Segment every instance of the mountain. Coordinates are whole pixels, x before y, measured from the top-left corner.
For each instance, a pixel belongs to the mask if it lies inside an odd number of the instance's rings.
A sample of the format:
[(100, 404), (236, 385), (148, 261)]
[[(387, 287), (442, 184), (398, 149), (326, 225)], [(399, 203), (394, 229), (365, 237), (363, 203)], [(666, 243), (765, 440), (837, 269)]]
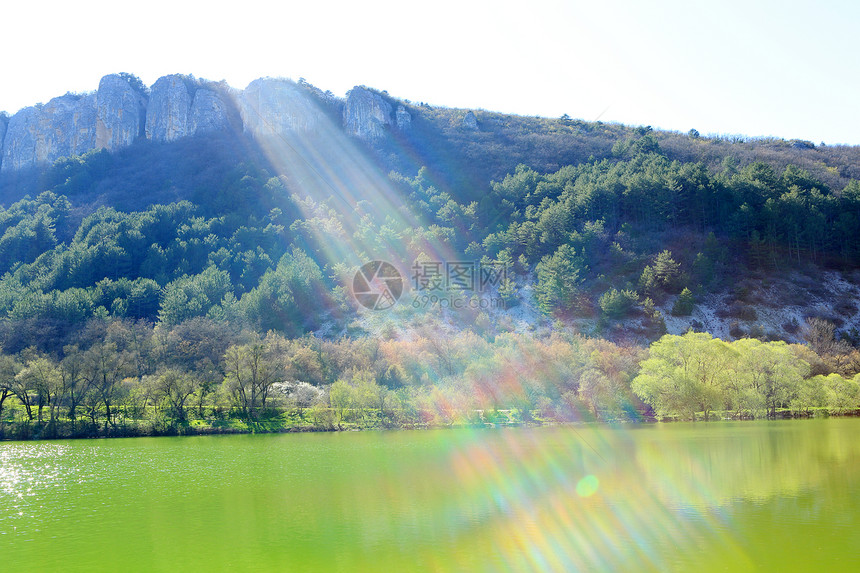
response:
[[(342, 288), (362, 261), (381, 257), (408, 269), (418, 257), (505, 263), (512, 269), (505, 299), (519, 310), (486, 311), (496, 328), (519, 317), (523, 329), (552, 317), (598, 336), (648, 339), (663, 331), (682, 332), (691, 327), (727, 337), (755, 335), (797, 341), (807, 318), (829, 319), (847, 337), (860, 326), (856, 305), (860, 226), (860, 148), (766, 138), (703, 136), (573, 119), (512, 116), (487, 111), (445, 108), (393, 98), (385, 92), (358, 85), (341, 98), (302, 81), (261, 77), (242, 90), (188, 75), (166, 75), (148, 87), (131, 73), (105, 75), (94, 93), (64, 95), (0, 118), (0, 199), (6, 206), (0, 219), (0, 289), (7, 330), (6, 348), (53, 344), (17, 323), (31, 319), (64, 340), (79, 321), (101, 314), (174, 323), (194, 316), (239, 314), (252, 325), (297, 333), (316, 328), (374, 330)], [(317, 296), (317, 304), (268, 312), (256, 301), (265, 278), (275, 276), (284, 257), (318, 267), (290, 299)], [(55, 308), (70, 293), (84, 297), (75, 312)], [(211, 290), (186, 311), (177, 310), (198, 288)], [(243, 303), (241, 312), (224, 307), (224, 296)], [(687, 302), (674, 308), (684, 289)], [(219, 286), (189, 286), (196, 281)]]
[(342, 99), (302, 81), (262, 77), (242, 90), (185, 75), (164, 76), (150, 86), (124, 72), (104, 77), (93, 94), (67, 94), (0, 119), (0, 435), (57, 437), (298, 428), (315, 429), (679, 418), (804, 416), (852, 412), (860, 400), (860, 148), (794, 140), (699, 135), (573, 119), (526, 117), (397, 100), (383, 91), (357, 85)]

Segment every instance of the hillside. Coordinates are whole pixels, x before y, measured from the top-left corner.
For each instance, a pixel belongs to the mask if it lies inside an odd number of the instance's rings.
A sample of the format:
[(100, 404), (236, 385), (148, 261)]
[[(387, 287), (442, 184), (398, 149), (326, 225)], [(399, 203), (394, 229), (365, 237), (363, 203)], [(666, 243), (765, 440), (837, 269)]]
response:
[[(153, 281), (159, 301), (133, 316), (157, 321), (170, 282), (214, 268), (231, 275), (227, 290), (239, 299), (294, 246), (306, 251), (320, 268), (324, 282), (358, 264), (362, 256), (397, 260), (407, 267), (428, 245), (465, 260), (510, 258), (513, 286), (540, 291), (540, 262), (567, 244), (576, 259), (576, 300), (534, 298), (523, 303), (570, 322), (582, 319), (594, 321), (592, 333), (608, 327), (598, 299), (611, 288), (636, 294), (625, 316), (632, 330), (648, 334), (633, 310), (647, 297), (661, 310), (670, 333), (693, 326), (721, 335), (762, 330), (770, 337), (798, 340), (793, 324), (815, 315), (849, 329), (857, 324), (848, 304), (827, 302), (850, 298), (850, 289), (828, 290), (816, 299), (797, 294), (786, 300), (786, 292), (810, 291), (823, 267), (835, 277), (817, 288), (851, 280), (857, 259), (859, 148), (811, 144), (811, 142), (701, 136), (563, 118), (557, 119), (508, 116), (481, 110), (448, 109), (402, 101), (363, 86), (352, 90), (344, 101), (301, 81), (256, 80), (244, 91), (186, 76), (167, 76), (148, 89), (130, 74), (107, 76), (92, 96), (59, 97), (46, 106), (28, 108), (6, 120), (0, 198), (6, 203), (0, 258), (7, 280), (46, 294), (79, 288), (90, 295), (100, 280)], [(59, 121), (59, 104), (93, 101), (100, 126), (119, 95), (132, 93), (141, 107), (141, 120), (120, 131), (141, 134), (100, 148), (46, 162), (22, 161), (16, 125), (37, 114), (43, 126)], [(151, 218), (153, 212), (172, 212), (160, 237), (150, 237), (136, 222), (125, 223), (99, 240), (117, 241), (113, 251), (123, 260), (96, 264), (114, 271), (84, 279), (69, 278), (69, 261), (74, 250), (94, 248), (83, 229), (117, 220)], [(335, 224), (341, 227), (344, 243), (356, 243), (356, 232), (371, 234), (393, 216), (399, 241), (420, 234), (426, 246), (394, 250), (369, 241), (366, 249), (350, 249), (344, 260), (330, 260), (317, 240), (315, 225)], [(648, 287), (642, 284), (641, 272), (667, 248), (679, 265), (678, 276)], [(671, 305), (682, 288), (689, 288), (697, 300), (689, 319), (671, 316)], [(201, 96), (218, 99), (210, 118), (194, 110)], [(114, 301), (91, 300), (76, 322), (103, 306), (109, 313)], [(122, 244), (123, 225), (138, 227), (138, 245)], [(237, 232), (269, 233), (263, 244), (237, 240)], [(158, 259), (158, 272), (147, 271), (155, 246), (159, 252), (177, 250)], [(10, 296), (5, 311), (8, 321), (22, 292)], [(206, 244), (190, 257), (188, 237)], [(769, 289), (764, 285), (773, 283), (805, 286)], [(394, 212), (384, 205), (395, 201), (406, 205)], [(177, 209), (168, 205), (187, 200), (191, 204)], [(365, 205), (356, 221), (356, 205)]]
[[(0, 171), (0, 371), (0, 402), (15, 394), (32, 420), (31, 404), (69, 404), (68, 388), (53, 396), (33, 369), (41, 364), (62, 381), (66, 366), (102, 372), (111, 356), (114, 380), (106, 390), (85, 376), (91, 425), (104, 418), (106, 431), (118, 422), (112, 403), (121, 402), (126, 415), (137, 401), (185, 422), (186, 408), (173, 401), (179, 380), (198, 401), (198, 415), (256, 417), (275, 387), (292, 404), (300, 387), (314, 404), (334, 406), (333, 390), (378, 392), (420, 409), (443, 400), (516, 408), (528, 419), (541, 402), (549, 418), (571, 419), (584, 407), (592, 418), (650, 416), (655, 412), (630, 389), (646, 346), (667, 333), (705, 332), (724, 340), (733, 353), (757, 352), (744, 339), (790, 345), (806, 376), (852, 377), (860, 371), (860, 171), (860, 148), (806, 142), (676, 133), (567, 118), (533, 118), (399, 101), (368, 87), (355, 87), (343, 100), (306, 83), (265, 77), (241, 91), (188, 76), (167, 76), (148, 88), (129, 74), (107, 76), (94, 94), (69, 95), (5, 118)], [(557, 367), (558, 387), (511, 391), (492, 387), (507, 380), (498, 370), (515, 358), (526, 363), (525, 347)], [(249, 356), (278, 365), (248, 399), (242, 381)], [(601, 371), (601, 394), (576, 381)], [(110, 113), (130, 105), (121, 122)], [(70, 405), (72, 422), (84, 403)]]

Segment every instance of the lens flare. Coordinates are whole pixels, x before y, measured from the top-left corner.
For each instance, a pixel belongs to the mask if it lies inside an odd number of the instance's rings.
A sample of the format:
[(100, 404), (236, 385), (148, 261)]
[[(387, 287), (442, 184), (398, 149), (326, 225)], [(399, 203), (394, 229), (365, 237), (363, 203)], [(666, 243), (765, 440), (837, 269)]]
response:
[(593, 475), (587, 475), (578, 481), (576, 488), (576, 493), (582, 497), (588, 497), (596, 493), (599, 486), (599, 481), (597, 477)]

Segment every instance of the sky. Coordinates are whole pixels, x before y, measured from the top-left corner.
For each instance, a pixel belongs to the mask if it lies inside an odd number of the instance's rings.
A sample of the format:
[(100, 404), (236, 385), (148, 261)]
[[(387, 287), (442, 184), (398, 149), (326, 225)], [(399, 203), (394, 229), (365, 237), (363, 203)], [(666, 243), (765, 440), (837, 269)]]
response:
[(133, 73), (150, 86), (162, 75), (184, 73), (241, 87), (262, 76), (300, 78), (342, 97), (354, 85), (367, 85), (403, 99), (435, 105), (549, 117), (568, 116), (687, 132), (693, 127), (703, 134), (770, 136), (836, 144), (860, 144), (860, 53), (856, 41), (860, 17), (860, 3), (855, 0), (648, 0), (534, 0), (504, 1), (435, 0), (430, 2), (371, 0), (298, 2), (263, 0), (190, 2), (157, 0), (138, 2), (49, 0), (41, 2), (16, 2), (0, 7), (2, 62), (0, 69), (0, 109), (10, 113), (66, 93), (95, 91), (102, 76), (123, 71)]

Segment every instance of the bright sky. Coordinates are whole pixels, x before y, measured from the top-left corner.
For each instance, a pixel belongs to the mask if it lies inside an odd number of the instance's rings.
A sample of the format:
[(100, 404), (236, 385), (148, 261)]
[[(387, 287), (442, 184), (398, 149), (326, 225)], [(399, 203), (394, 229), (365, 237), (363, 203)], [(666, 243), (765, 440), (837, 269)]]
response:
[(509, 113), (610, 121), (682, 131), (807, 139), (816, 142), (860, 144), (860, 53), (856, 40), (860, 17), (860, 3), (855, 0), (532, 0), (502, 1), (436, 0), (424, 2), (377, 0), (278, 2), (264, 0), (190, 2), (157, 0), (141, 2), (47, 0), (42, 2), (15, 1), (0, 8), (3, 61), (0, 71), (0, 109), (10, 113), (69, 91), (95, 91), (102, 75), (123, 71), (135, 73), (149, 86), (162, 74), (187, 73), (242, 88), (261, 75), (302, 78), (341, 97), (352, 86), (362, 84), (388, 91), (392, 96), (444, 106), (476, 108)]

